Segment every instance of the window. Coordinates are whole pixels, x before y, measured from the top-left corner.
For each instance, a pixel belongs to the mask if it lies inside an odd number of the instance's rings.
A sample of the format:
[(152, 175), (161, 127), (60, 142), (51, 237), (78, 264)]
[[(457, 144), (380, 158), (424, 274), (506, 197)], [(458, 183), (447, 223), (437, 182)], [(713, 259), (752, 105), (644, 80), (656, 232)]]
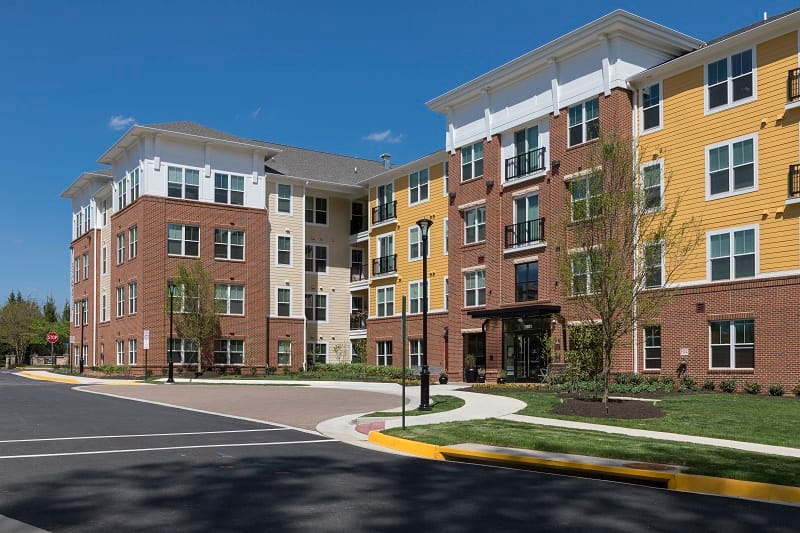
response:
[(575, 146), (593, 139), (597, 138), (599, 134), (599, 99), (596, 98), (572, 107), (568, 108), (569, 139), (568, 146)]
[(602, 183), (600, 174), (594, 172), (589, 176), (575, 180), (570, 183), (571, 195), (571, 215), (573, 221), (578, 221), (597, 216), (601, 210), (601, 203)]
[(138, 230), (137, 226), (131, 227), (128, 232), (129, 250), (129, 259), (132, 259), (136, 257), (138, 252)]
[(413, 226), (409, 228), (409, 260), (418, 260), (422, 258), (422, 252), (421, 231), (418, 226)]
[(279, 184), (277, 186), (277, 212), (282, 213), (291, 214), (291, 206), (292, 186), (287, 184)]
[(236, 205), (244, 205), (244, 176), (231, 175), (219, 173), (215, 173), (215, 185), (214, 194), (215, 202)]
[(443, 238), (444, 248), (443, 253), (446, 257), (448, 255), (449, 239), (449, 219), (445, 218), (443, 221)]
[(662, 163), (660, 161), (650, 164), (644, 165), (642, 170), (643, 202), (645, 211), (656, 211), (662, 209), (662, 184), (663, 178)]
[(84, 207), (84, 233), (89, 231), (91, 228), (91, 216), (92, 210), (91, 205), (87, 205), (89, 206)]
[(661, 86), (659, 82), (643, 89), (641, 94), (642, 122), (642, 131), (652, 130), (661, 126), (662, 115), (661, 96)]
[(384, 341), (377, 341), (377, 347), (376, 351), (377, 359), (377, 366), (392, 366), (392, 340), (386, 340)]
[(124, 290), (124, 286), (120, 286), (116, 288), (117, 296), (117, 317), (121, 317), (124, 316), (125, 301)]
[(107, 224), (107, 220), (108, 220), (107, 216), (108, 212), (108, 201), (104, 199), (103, 201), (102, 214), (102, 224), (104, 228)]
[(663, 275), (663, 261), (664, 257), (663, 250), (663, 242), (655, 242), (644, 244), (644, 284), (646, 288), (660, 287), (664, 284)]
[(644, 328), (644, 370), (656, 370), (661, 368), (661, 325), (651, 325)]
[[(533, 194), (519, 197), (514, 199), (514, 216), (515, 224), (513, 228), (513, 243), (506, 242), (506, 247), (510, 244), (517, 246), (533, 243), (540, 241), (543, 237), (542, 232), (543, 226), (539, 214), (539, 194)], [(506, 238), (507, 242), (509, 236), (507, 232)]]
[(513, 142), (514, 156), (505, 160), (505, 179), (508, 180), (521, 177), (545, 169), (544, 152), (544, 147), (539, 148), (539, 128), (538, 125), (526, 128), (514, 132)]
[(484, 241), (485, 239), (485, 208), (484, 206), (468, 210), (464, 212), (465, 230), (465, 244), (469, 244)]
[(133, 314), (137, 312), (138, 287), (136, 282), (128, 283), (128, 285), (129, 314)]
[(80, 326), (80, 322), (79, 301), (78, 303), (77, 301), (73, 303), (73, 308), (72, 317), (74, 321), (75, 326)]
[(88, 253), (84, 253), (82, 257), (83, 277), (84, 280), (88, 280), (89, 276), (89, 255)]
[(215, 258), (219, 259), (244, 260), (244, 231), (223, 229), (215, 228)]
[(168, 197), (196, 200), (199, 198), (199, 170), (193, 169), (186, 169), (168, 166)]
[(123, 178), (117, 183), (118, 205), (118, 209), (120, 210), (124, 209), (127, 205), (127, 192), (128, 178)]
[(409, 174), (409, 204), (412, 205), (429, 199), (429, 170), (428, 168)]
[(449, 191), (448, 186), (449, 188), (449, 161), (445, 161), (443, 164), (443, 195), (448, 196)]
[(376, 190), (376, 196), (377, 204), (375, 208), (373, 208), (373, 225), (396, 217), (396, 201), (393, 200), (393, 183), (383, 185), (379, 185)]
[(421, 366), (422, 343), (422, 339), (414, 339), (409, 341), (409, 366)]
[(214, 349), (214, 364), (223, 365), (240, 365), (244, 364), (244, 341), (232, 339), (221, 339), (215, 340)]
[(307, 320), (312, 321), (327, 321), (327, 294), (309, 293), (305, 294), (305, 315)]
[(74, 259), (73, 280), (74, 283), (78, 283), (81, 279), (81, 265), (80, 261), (81, 261), (80, 257)]
[(327, 198), (322, 198), (307, 196), (305, 200), (305, 221), (308, 223), (327, 225), (327, 219), (328, 211)]
[(128, 365), (136, 365), (137, 359), (137, 339), (129, 339), (128, 344)]
[(81, 301), (82, 307), (82, 320), (83, 325), (88, 325), (88, 301), (89, 300), (85, 299)]
[(125, 248), (125, 237), (124, 233), (119, 233), (117, 236), (117, 264), (121, 264), (124, 262)]
[(75, 224), (74, 233), (75, 239), (82, 234), (82, 212), (80, 211), (74, 215), (74, 222)]
[(101, 322), (104, 322), (108, 320), (107, 305), (107, 294), (104, 292), (101, 296)]
[(279, 287), (277, 290), (277, 316), (287, 317), (291, 316), (291, 289), (287, 288)]
[(138, 167), (130, 172), (131, 198), (131, 203), (137, 200), (140, 195), (140, 171)]
[[(409, 283), (409, 313), (412, 314), (422, 313), (423, 309), (423, 281), (415, 281)], [(430, 309), (430, 299), (428, 294), (428, 310)], [(428, 285), (428, 293), (430, 293), (430, 282)]]
[(447, 310), (449, 309), (449, 279), (446, 275), (443, 279), (443, 297), (444, 309)]
[(183, 313), (196, 311), (199, 309), (200, 299), (197, 286), (192, 287), (187, 291), (185, 285), (179, 284), (176, 288), (175, 297), (177, 301), (175, 302), (176, 312)]
[(280, 265), (291, 265), (291, 236), (278, 236), (277, 241), (277, 263)]
[(198, 361), (198, 353), (196, 345), (191, 341), (187, 339), (173, 338), (172, 340), (171, 353), (172, 359), (175, 364), (196, 364)]
[(292, 344), (291, 341), (281, 340), (278, 342), (278, 346), (277, 351), (278, 355), (277, 366), (291, 366), (291, 348)]
[(188, 226), (177, 224), (168, 224), (168, 254), (173, 255), (181, 255), (199, 257), (199, 226)]
[(538, 261), (533, 261), (515, 265), (515, 300), (517, 302), (538, 300)]
[(722, 197), (739, 192), (754, 190), (756, 185), (755, 136), (732, 142), (726, 142), (706, 148), (708, 182), (707, 183), (707, 198), (718, 196)]
[(306, 245), (305, 250), (305, 272), (320, 272), (324, 273), (327, 272), (327, 246), (321, 245)]
[(396, 271), (396, 254), (394, 254), (394, 234), (388, 234), (382, 235), (377, 238), (378, 257), (373, 263), (373, 274), (375, 275), (384, 274)]
[(462, 172), (461, 181), (465, 181), (482, 176), (483, 174), (483, 143), (481, 141), (470, 146), (463, 147), (461, 152), (462, 162)]
[(327, 344), (323, 343), (307, 343), (307, 362), (311, 367), (316, 363), (326, 364), (327, 360)]
[(596, 253), (584, 251), (573, 253), (571, 258), (573, 283), (572, 290), (572, 295), (588, 294), (594, 291), (592, 273), (597, 269), (598, 261)]
[[(743, 278), (755, 276), (756, 268), (756, 233), (755, 228), (727, 231), (711, 234), (709, 236), (710, 277), (712, 281)], [(733, 250), (731, 250), (731, 240), (733, 240)]]
[(244, 285), (239, 285), (217, 284), (215, 287), (215, 307), (218, 313), (222, 314), (237, 315), (244, 315)]
[(477, 271), (468, 272), (464, 274), (465, 286), (465, 307), (484, 305), (486, 304), (485, 281), (485, 270), (479, 270)]
[(116, 340), (116, 363), (119, 367), (119, 365), (124, 365), (124, 340)]
[(753, 63), (753, 50), (747, 50), (722, 59), (707, 65), (706, 74), (706, 84), (707, 90), (706, 97), (708, 110), (726, 107), (736, 102), (745, 101), (754, 96)]
[(382, 317), (394, 315), (394, 286), (389, 286), (385, 287), (378, 287), (376, 290), (376, 306), (377, 316)]
[(710, 321), (711, 368), (754, 368), (754, 320), (736, 320), (734, 321)]
[(101, 254), (101, 268), (102, 274), (106, 274), (107, 272), (107, 248), (105, 245), (102, 247)]

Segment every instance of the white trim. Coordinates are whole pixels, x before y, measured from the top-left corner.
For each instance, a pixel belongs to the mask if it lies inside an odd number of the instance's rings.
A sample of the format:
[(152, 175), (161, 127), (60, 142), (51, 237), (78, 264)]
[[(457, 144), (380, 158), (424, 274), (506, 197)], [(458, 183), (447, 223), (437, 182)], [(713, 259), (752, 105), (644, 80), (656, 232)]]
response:
[[(663, 158), (660, 158), (644, 162), (640, 165), (641, 185), (641, 193), (644, 195), (646, 191), (644, 181), (645, 169), (654, 166), (659, 165), (660, 170), (659, 181), (659, 205), (657, 208), (645, 209), (643, 213), (653, 213), (664, 210), (664, 181), (665, 171)], [(646, 198), (644, 196), (642, 203), (643, 208), (645, 206)]]
[[(704, 115), (711, 115), (729, 109), (752, 102), (757, 100), (757, 76), (758, 64), (756, 51), (757, 47), (755, 45), (750, 47), (727, 53), (723, 56), (703, 63), (703, 85), (704, 107)], [(752, 55), (752, 68), (751, 72), (752, 78), (752, 96), (735, 101), (732, 100), (732, 90), (733, 88), (732, 79), (731, 56), (739, 54), (747, 51), (750, 50)], [(724, 58), (727, 63), (727, 69), (728, 75), (726, 79), (728, 103), (714, 108), (709, 108), (708, 93), (708, 65), (719, 61)]]
[[(318, 291), (304, 293), (303, 308), (303, 316), (306, 317), (306, 322), (313, 322), (316, 324), (327, 324), (330, 320), (330, 316), (329, 293), (325, 292), (321, 289), (317, 290)], [(325, 296), (325, 320), (309, 319), (306, 316), (306, 297), (310, 295), (314, 297), (312, 302), (314, 311), (314, 315), (316, 318), (316, 296)]]
[[(709, 201), (758, 191), (759, 186), (758, 173), (759, 175), (758, 152), (758, 133), (752, 133), (705, 146), (705, 200)], [(752, 187), (736, 190), (733, 189), (733, 145), (748, 140), (753, 140), (753, 183)], [(728, 171), (730, 189), (723, 193), (712, 194), (710, 180), (710, 151), (719, 148), (727, 145), (729, 154)]]
[(588, 169), (581, 170), (564, 176), (562, 181), (566, 182), (573, 181), (587, 177), (592, 174), (602, 172), (603, 168), (602, 166), (595, 166), (595, 167)]
[[(407, 180), (407, 187), (408, 195), (407, 201), (409, 207), (419, 205), (430, 201), (431, 193), (431, 174), (430, 167), (425, 167), (413, 172), (410, 172), (406, 178)], [(411, 201), (411, 192), (412, 188), (411, 183), (411, 175), (416, 174), (420, 175), (423, 171), (427, 173), (427, 195), (423, 200), (420, 194), (421, 187), (419, 183), (416, 188), (418, 195), (418, 199), (415, 203)]]
[[(274, 316), (282, 318), (295, 318), (292, 313), (293, 303), (293, 294), (292, 287), (287, 285), (275, 286), (275, 303)], [(280, 302), (279, 297), (279, 292), (284, 289), (289, 291), (289, 311), (288, 315), (281, 315), (279, 311), (279, 306)]]
[[(705, 283), (711, 283), (715, 284), (719, 283), (753, 279), (759, 276), (760, 254), (760, 244), (759, 225), (757, 224), (739, 226), (706, 231), (706, 251), (705, 255), (706, 265), (706, 278)], [(746, 230), (754, 230), (754, 276), (738, 278), (735, 277), (733, 257), (735, 244), (733, 233)], [(712, 236), (726, 234), (730, 235), (729, 263), (731, 268), (729, 278), (722, 280), (711, 280), (712, 273), (710, 251), (710, 240)]]
[(463, 211), (471, 209), (477, 207), (482, 206), (486, 204), (486, 198), (467, 203), (459, 205), (457, 208), (459, 211)]
[[(303, 220), (305, 225), (309, 225), (319, 227), (326, 227), (330, 226), (331, 218), (331, 205), (329, 196), (325, 196), (313, 194), (313, 195), (305, 194), (303, 201)], [(309, 197), (315, 199), (314, 210), (316, 214), (316, 199), (325, 199), (326, 203), (326, 223), (308, 222), (305, 219), (306, 207), (305, 205)]]
[[(654, 83), (650, 83), (637, 91), (638, 95), (638, 108), (635, 113), (639, 120), (639, 132), (641, 136), (663, 130), (664, 124), (664, 105), (663, 82), (660, 80)], [(659, 101), (658, 105), (659, 109), (659, 122), (656, 127), (645, 129), (644, 124), (645, 123), (644, 116), (645, 109), (643, 100), (644, 96), (644, 90), (648, 89), (654, 85), (658, 85), (659, 95)]]
[[(275, 213), (279, 215), (286, 216), (293, 216), (294, 201), (293, 203), (294, 195), (294, 188), (292, 184), (278, 181), (275, 181), (275, 199), (276, 197)], [(281, 185), (289, 186), (289, 212), (280, 211), (279, 207), (280, 205), (280, 199), (281, 199), (279, 191)], [(304, 211), (305, 211), (305, 205), (303, 205)]]
[[(448, 257), (449, 253), (448, 249), (449, 241), (449, 218), (445, 217), (442, 224), (443, 230), (443, 255)], [(429, 241), (428, 252), (430, 249), (430, 237)], [(427, 256), (430, 257), (430, 254)]]
[[(277, 267), (282, 268), (293, 268), (293, 239), (291, 234), (287, 235), (276, 234), (275, 237), (276, 250), (275, 253), (275, 263)], [(287, 264), (279, 262), (279, 257), (280, 251), (279, 242), (281, 238), (289, 238), (289, 263)]]
[[(303, 252), (303, 266), (305, 274), (321, 274), (326, 275), (329, 273), (331, 260), (330, 252), (330, 248), (328, 244), (323, 244), (309, 243), (307, 242), (304, 247)], [(325, 271), (320, 271), (316, 270), (316, 263), (317, 259), (316, 252), (316, 248), (325, 248)], [(306, 267), (305, 262), (306, 258), (305, 247), (309, 246), (312, 247), (312, 254), (313, 270), (311, 271), (305, 270)]]

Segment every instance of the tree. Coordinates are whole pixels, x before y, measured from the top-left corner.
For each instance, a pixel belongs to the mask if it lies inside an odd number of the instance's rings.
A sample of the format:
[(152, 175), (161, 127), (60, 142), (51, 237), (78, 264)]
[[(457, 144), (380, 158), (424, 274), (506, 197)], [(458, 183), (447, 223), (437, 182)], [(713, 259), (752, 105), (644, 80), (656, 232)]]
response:
[(38, 304), (32, 300), (25, 300), (19, 293), (15, 296), (9, 297), (9, 301), (0, 309), (0, 342), (9, 345), (18, 358), (25, 356), (30, 343), (35, 321), (41, 316)]
[[(182, 338), (191, 341), (197, 349), (198, 357), (198, 370), (213, 366), (213, 349), (212, 344), (214, 337), (220, 336), (220, 327), (217, 308), (215, 304), (213, 279), (200, 260), (195, 260), (188, 266), (178, 264), (178, 276), (172, 280), (176, 287), (176, 297), (174, 303), (174, 320), (177, 333)], [(167, 293), (167, 312), (169, 312), (169, 297)]]
[(562, 225), (565, 246), (559, 246), (558, 270), (562, 288), (568, 295), (571, 313), (585, 324), (598, 322), (598, 341), (602, 356), (603, 402), (607, 405), (611, 366), (614, 350), (619, 340), (632, 331), (635, 324), (649, 322), (656, 318), (663, 307), (674, 295), (674, 290), (657, 288), (668, 286), (687, 257), (700, 241), (701, 236), (695, 219), (678, 220), (680, 196), (669, 205), (664, 202), (667, 179), (656, 198), (651, 177), (643, 173), (638, 148), (630, 137), (616, 132), (601, 133), (597, 141), (590, 146), (586, 174), (570, 184), (571, 213)]

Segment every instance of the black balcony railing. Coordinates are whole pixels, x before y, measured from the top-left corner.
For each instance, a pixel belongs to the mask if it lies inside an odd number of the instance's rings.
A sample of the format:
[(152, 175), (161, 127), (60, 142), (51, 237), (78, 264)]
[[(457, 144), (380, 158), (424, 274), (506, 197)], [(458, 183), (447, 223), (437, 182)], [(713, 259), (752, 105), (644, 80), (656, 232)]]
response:
[(545, 166), (545, 146), (537, 149), (506, 159), (506, 169), (505, 180), (507, 181), (521, 177), (528, 174), (544, 170)]
[(362, 232), (367, 231), (368, 227), (368, 221), (366, 215), (352, 215), (350, 221), (350, 235), (355, 235)]
[(539, 242), (544, 240), (544, 234), (545, 218), (540, 218), (506, 226), (505, 231), (505, 247), (508, 248), (523, 246), (527, 244)]
[(800, 69), (793, 69), (788, 71), (787, 82), (787, 102), (794, 102), (800, 100)]
[(394, 272), (396, 271), (396, 262), (397, 254), (392, 254), (394, 255), (385, 256), (373, 259), (373, 266), (372, 264), (373, 275), (379, 275)]
[(397, 201), (392, 201), (392, 202), (381, 204), (377, 206), (372, 209), (372, 217), (373, 225), (396, 217), (396, 207)]
[(368, 279), (368, 274), (367, 265), (363, 264), (357, 264), (351, 265), (350, 274), (350, 278), (351, 282), (363, 281)]
[(800, 164), (789, 165), (788, 182), (788, 197), (793, 198), (800, 197)]
[(367, 314), (363, 311), (355, 311), (351, 313), (350, 320), (350, 330), (362, 330), (366, 329)]

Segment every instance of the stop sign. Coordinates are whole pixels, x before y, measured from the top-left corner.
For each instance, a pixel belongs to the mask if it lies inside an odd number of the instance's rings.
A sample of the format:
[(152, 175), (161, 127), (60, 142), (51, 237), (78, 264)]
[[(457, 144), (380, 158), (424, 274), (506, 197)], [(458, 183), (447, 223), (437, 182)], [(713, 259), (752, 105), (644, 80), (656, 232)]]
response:
[(51, 343), (52, 344), (56, 343), (58, 341), (59, 337), (57, 333), (52, 331), (47, 334), (47, 342)]

